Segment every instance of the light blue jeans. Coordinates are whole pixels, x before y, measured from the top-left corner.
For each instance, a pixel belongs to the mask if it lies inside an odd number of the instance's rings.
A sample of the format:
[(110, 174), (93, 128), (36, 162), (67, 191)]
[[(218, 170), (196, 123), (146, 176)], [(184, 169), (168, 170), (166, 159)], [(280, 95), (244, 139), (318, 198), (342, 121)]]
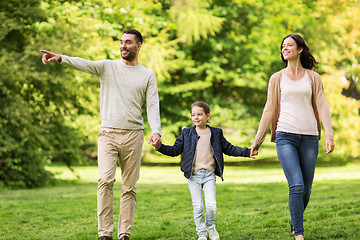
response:
[(294, 228), (295, 235), (303, 235), (304, 230), (303, 225), (303, 214), (309, 202), (315, 170), (318, 153), (318, 135), (305, 135), (282, 132), (276, 132), (276, 142), (277, 154), (282, 167), (288, 182), (289, 190), (289, 206), (291, 218)]
[[(194, 219), (197, 233), (199, 237), (207, 237), (206, 226), (209, 226), (215, 223), (216, 207), (216, 177), (214, 173), (207, 170), (200, 170), (193, 173), (191, 177), (188, 181), (188, 185), (191, 195), (194, 213)], [(206, 211), (205, 221), (204, 219), (204, 208), (202, 191), (204, 191)]]

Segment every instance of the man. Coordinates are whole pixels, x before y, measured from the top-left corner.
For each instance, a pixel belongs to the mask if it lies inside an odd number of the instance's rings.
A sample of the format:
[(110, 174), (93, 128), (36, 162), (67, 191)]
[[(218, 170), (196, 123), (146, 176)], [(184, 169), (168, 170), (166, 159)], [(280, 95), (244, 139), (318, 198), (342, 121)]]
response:
[(136, 200), (136, 183), (139, 177), (143, 139), (143, 121), (141, 113), (141, 109), (146, 99), (148, 120), (153, 133), (148, 142), (160, 148), (161, 139), (161, 133), (158, 92), (154, 73), (143, 66), (138, 62), (138, 57), (143, 41), (141, 33), (132, 29), (124, 32), (120, 40), (120, 48), (122, 59), (93, 61), (53, 53), (46, 50), (39, 50), (44, 53), (42, 60), (44, 64), (55, 61), (72, 68), (100, 77), (100, 111), (101, 125), (98, 138), (98, 164), (99, 174), (97, 196), (98, 232), (101, 240), (112, 240), (113, 226), (113, 185), (115, 181), (115, 173), (118, 161), (121, 167), (122, 189), (118, 227), (118, 238), (122, 240), (129, 240), (131, 227), (134, 219)]

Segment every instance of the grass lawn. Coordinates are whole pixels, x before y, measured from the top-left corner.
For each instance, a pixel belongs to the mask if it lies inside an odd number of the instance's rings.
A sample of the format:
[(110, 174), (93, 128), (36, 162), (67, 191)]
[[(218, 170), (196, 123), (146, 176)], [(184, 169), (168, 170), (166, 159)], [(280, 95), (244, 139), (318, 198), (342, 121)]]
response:
[[(62, 167), (50, 167), (52, 171), (60, 173), (59, 178), (63, 179), (61, 183), (53, 187), (25, 190), (0, 190), (0, 239), (15, 240), (29, 239), (34, 240), (40, 239), (79, 240), (97, 239), (96, 192), (97, 167), (76, 167), (76, 173), (80, 179)], [(217, 180), (217, 211), (216, 226), (221, 238), (225, 240), (254, 239), (294, 239), (289, 232), (288, 193), (287, 184), (280, 167), (277, 163), (276, 165), (267, 166), (225, 167), (225, 181)], [(182, 175), (178, 167), (142, 167), (140, 180), (138, 184), (138, 201), (131, 239), (136, 240), (154, 239), (171, 240), (186, 240), (197, 239), (193, 218), (191, 200), (186, 180)], [(360, 164), (353, 164), (339, 167), (318, 167), (316, 174), (311, 201), (305, 213), (305, 239), (347, 239), (351, 240), (359, 239), (360, 225)], [(116, 233), (121, 184), (119, 179), (114, 186), (114, 216)]]

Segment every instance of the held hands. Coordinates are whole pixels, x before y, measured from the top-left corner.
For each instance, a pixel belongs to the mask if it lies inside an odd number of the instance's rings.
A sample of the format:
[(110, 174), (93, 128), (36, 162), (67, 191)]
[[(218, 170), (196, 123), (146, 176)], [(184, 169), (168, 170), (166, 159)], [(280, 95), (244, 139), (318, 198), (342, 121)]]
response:
[(250, 148), (251, 148), (250, 151), (250, 158), (255, 159), (255, 156), (259, 155), (258, 154), (258, 148), (255, 148), (257, 147), (253, 144)]
[(46, 64), (52, 61), (58, 61), (60, 60), (61, 62), (61, 56), (60, 54), (56, 54), (52, 52), (45, 50), (41, 50), (39, 51), (44, 53), (42, 57), (42, 61), (45, 65)]
[(154, 133), (150, 138), (148, 142), (149, 145), (151, 143), (152, 145), (156, 150), (160, 148), (162, 144), (161, 139), (161, 137), (159, 133)]

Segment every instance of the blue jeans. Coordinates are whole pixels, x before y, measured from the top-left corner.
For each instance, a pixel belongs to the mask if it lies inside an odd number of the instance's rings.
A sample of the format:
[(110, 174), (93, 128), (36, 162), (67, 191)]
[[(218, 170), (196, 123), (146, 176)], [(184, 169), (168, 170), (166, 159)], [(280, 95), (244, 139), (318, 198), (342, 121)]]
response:
[(310, 197), (312, 185), (318, 153), (318, 135), (305, 135), (282, 132), (276, 132), (276, 144), (277, 154), (282, 167), (288, 182), (289, 190), (289, 206), (291, 218), (294, 228), (295, 235), (303, 235), (304, 230), (303, 225), (303, 214), (308, 204)]
[[(216, 182), (216, 177), (214, 173), (207, 170), (198, 170), (200, 171), (193, 172), (191, 177), (188, 181), (188, 185), (191, 195), (194, 213), (194, 219), (197, 233), (199, 237), (207, 237), (206, 226), (209, 226), (215, 223), (216, 207), (216, 187), (215, 180)], [(206, 211), (206, 216), (204, 221), (204, 206), (203, 202), (202, 191), (204, 191)]]

